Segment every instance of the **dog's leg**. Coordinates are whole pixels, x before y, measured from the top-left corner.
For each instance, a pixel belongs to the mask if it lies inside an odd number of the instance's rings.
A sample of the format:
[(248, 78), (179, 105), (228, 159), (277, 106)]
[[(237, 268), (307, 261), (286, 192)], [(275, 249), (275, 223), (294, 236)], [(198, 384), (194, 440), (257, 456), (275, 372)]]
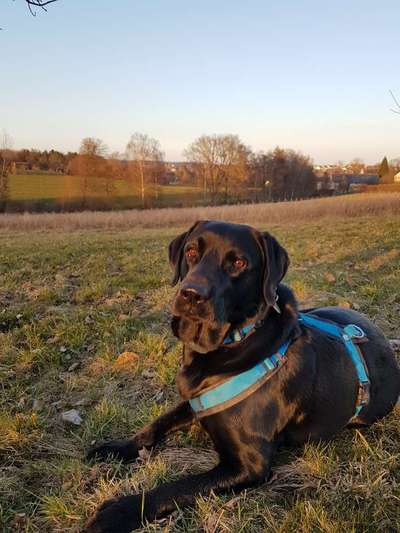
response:
[(118, 440), (109, 441), (93, 447), (89, 450), (87, 456), (88, 460), (96, 459), (99, 460), (104, 460), (109, 456), (127, 462), (134, 461), (138, 456), (140, 448), (151, 448), (160, 442), (169, 434), (191, 424), (194, 418), (192, 410), (188, 402), (184, 401), (146, 426), (130, 439)]
[(263, 456), (254, 449), (248, 455), (249, 464), (245, 465), (241, 463), (239, 457), (230, 456), (228, 461), (222, 462), (211, 470), (207, 472), (186, 477), (179, 480), (162, 485), (146, 493), (121, 497), (104, 502), (86, 525), (85, 533), (127, 533), (142, 526), (145, 521), (151, 521), (169, 514), (177, 508), (194, 505), (196, 496), (208, 494), (213, 489), (216, 493), (234, 489), (240, 489), (263, 482), (268, 476), (274, 443), (263, 447)]
[(212, 489), (217, 492), (237, 488), (244, 488), (264, 479), (266, 474), (257, 479), (247, 473), (234, 470), (225, 466), (219, 465), (212, 470), (203, 474), (189, 476), (178, 481), (162, 485), (147, 493), (122, 497), (106, 501), (99, 508), (87, 525), (85, 531), (87, 533), (127, 533), (142, 526), (146, 520), (151, 521), (171, 513), (178, 507), (184, 507), (193, 504), (197, 495), (209, 493)]

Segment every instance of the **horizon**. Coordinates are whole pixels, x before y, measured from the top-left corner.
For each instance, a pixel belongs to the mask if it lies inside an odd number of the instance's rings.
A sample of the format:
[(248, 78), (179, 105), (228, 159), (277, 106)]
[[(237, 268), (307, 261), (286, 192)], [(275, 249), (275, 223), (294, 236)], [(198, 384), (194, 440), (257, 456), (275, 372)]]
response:
[(23, 2), (9, 2), (0, 12), (0, 39), (3, 49), (3, 96), (0, 108), (0, 130), (5, 129), (14, 141), (13, 149), (78, 151), (81, 139), (90, 136), (102, 138), (112, 151), (123, 151), (133, 131), (145, 132), (159, 140), (167, 162), (183, 161), (182, 151), (202, 134), (230, 133), (239, 135), (242, 142), (256, 151), (268, 151), (278, 146), (295, 150), (310, 156), (316, 166), (361, 158), (367, 165), (377, 163), (386, 155), (389, 160), (400, 158), (400, 117), (390, 111), (393, 103), (389, 90), (400, 94), (400, 74), (395, 69), (400, 40), (397, 29), (400, 7), (394, 0), (387, 2), (383, 9), (371, 1), (338, 2), (333, 6), (322, 6), (314, 0), (297, 3), (289, 0), (268, 7), (258, 0), (246, 5), (225, 2), (215, 5), (208, 0), (200, 5), (188, 5), (176, 0), (166, 5), (160, 0), (145, 5), (124, 0), (111, 4), (102, 0), (94, 8), (74, 0), (60, 0), (48, 7), (48, 11), (32, 17)]

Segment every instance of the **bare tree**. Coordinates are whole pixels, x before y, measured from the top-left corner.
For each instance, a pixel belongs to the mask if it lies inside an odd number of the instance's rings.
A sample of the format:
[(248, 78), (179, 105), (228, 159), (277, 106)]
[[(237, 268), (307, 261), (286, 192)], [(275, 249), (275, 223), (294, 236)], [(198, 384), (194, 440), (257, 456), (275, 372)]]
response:
[(212, 201), (214, 204), (219, 193), (224, 190), (226, 202), (232, 188), (239, 188), (240, 184), (243, 184), (247, 176), (247, 161), (248, 151), (237, 135), (203, 135), (192, 143), (184, 152), (185, 158), (190, 162), (196, 164), (195, 168), (201, 173), (203, 180), (203, 185), (204, 197), (209, 190)]
[(76, 181), (76, 186), (80, 188), (79, 193), (85, 204), (89, 197), (106, 195), (111, 196), (114, 190), (114, 182), (111, 167), (105, 157), (107, 153), (108, 149), (106, 145), (100, 138), (88, 137), (82, 140), (80, 147), (79, 154), (70, 161), (69, 168), (70, 173), (80, 177), (82, 181)]
[(395, 113), (400, 114), (400, 103), (398, 99), (396, 97), (394, 93), (391, 90), (389, 91), (391, 95), (395, 105), (395, 108), (392, 108), (391, 111), (393, 111)]
[(81, 155), (91, 156), (95, 156), (104, 157), (108, 150), (107, 146), (101, 139), (92, 137), (87, 137), (82, 139), (79, 151)]
[(0, 138), (0, 200), (6, 200), (9, 195), (9, 176), (8, 178), (9, 168), (12, 157), (12, 153), (11, 149), (13, 144), (11, 136), (7, 132), (6, 130), (2, 130)]
[(134, 180), (137, 179), (140, 184), (140, 191), (142, 206), (145, 207), (146, 203), (145, 184), (153, 181), (157, 190), (157, 184), (156, 177), (163, 160), (163, 154), (158, 140), (150, 137), (146, 134), (136, 132), (131, 137), (126, 147), (126, 156), (131, 161), (129, 174)]

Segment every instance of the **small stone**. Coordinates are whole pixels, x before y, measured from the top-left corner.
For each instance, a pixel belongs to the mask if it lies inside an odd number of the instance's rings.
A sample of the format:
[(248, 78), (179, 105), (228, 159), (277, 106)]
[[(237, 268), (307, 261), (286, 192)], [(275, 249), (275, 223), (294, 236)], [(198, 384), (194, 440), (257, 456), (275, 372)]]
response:
[(63, 344), (59, 349), (59, 350), (61, 353), (65, 353), (67, 350), (67, 349)]
[(154, 398), (155, 403), (160, 404), (164, 399), (165, 395), (163, 390), (161, 390), (157, 392)]
[(78, 368), (80, 364), (80, 362), (76, 362), (72, 364), (71, 364), (68, 369), (68, 372), (72, 372)]
[(39, 411), (43, 408), (44, 404), (44, 402), (43, 401), (38, 399), (34, 399), (33, 403), (33, 407), (32, 405), (34, 411)]
[(357, 303), (353, 302), (352, 304), (352, 308), (355, 310), (359, 311), (361, 308), (361, 306)]
[(75, 425), (81, 425), (83, 421), (81, 417), (79, 412), (75, 409), (71, 409), (71, 410), (63, 412), (61, 415), (61, 417), (63, 421), (71, 423)]

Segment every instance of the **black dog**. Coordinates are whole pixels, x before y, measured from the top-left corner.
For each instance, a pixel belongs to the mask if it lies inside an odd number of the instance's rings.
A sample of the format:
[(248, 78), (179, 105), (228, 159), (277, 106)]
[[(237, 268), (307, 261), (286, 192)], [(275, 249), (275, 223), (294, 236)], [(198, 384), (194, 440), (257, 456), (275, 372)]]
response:
[[(330, 307), (312, 310), (312, 316), (340, 326), (353, 324), (365, 331), (367, 341), (359, 345), (369, 376), (370, 385), (368, 399), (358, 415), (354, 416), (359, 398), (359, 377), (344, 343), (317, 328), (305, 327), (299, 318), (296, 301), (290, 289), (280, 283), (288, 269), (288, 254), (270, 234), (262, 234), (248, 226), (206, 221), (197, 223), (188, 231), (171, 242), (169, 249), (170, 262), (175, 269), (174, 283), (183, 280), (173, 304), (173, 332), (184, 342), (183, 362), (176, 382), (183, 402), (127, 440), (108, 442), (89, 451), (89, 458), (105, 459), (109, 454), (126, 461), (135, 460), (141, 447), (152, 448), (168, 434), (191, 424), (196, 415), (188, 400), (254, 367), (268, 356), (272, 356), (286, 341), (290, 341), (283, 362), (261, 386), (245, 394), (240, 401), (222, 405), (222, 410), (200, 417), (201, 424), (211, 438), (219, 455), (219, 464), (209, 472), (190, 476), (158, 487), (143, 495), (124, 496), (105, 502), (87, 524), (86, 531), (92, 533), (123, 533), (140, 527), (143, 522), (163, 516), (180, 507), (193, 504), (197, 495), (243, 488), (262, 482), (268, 477), (275, 450), (280, 443), (302, 444), (310, 440), (330, 438), (348, 425), (367, 425), (386, 415), (394, 407), (400, 392), (400, 371), (390, 347), (383, 335), (369, 320), (352, 310)], [(249, 322), (256, 325), (240, 339), (227, 343), (230, 334), (244, 331)]]

